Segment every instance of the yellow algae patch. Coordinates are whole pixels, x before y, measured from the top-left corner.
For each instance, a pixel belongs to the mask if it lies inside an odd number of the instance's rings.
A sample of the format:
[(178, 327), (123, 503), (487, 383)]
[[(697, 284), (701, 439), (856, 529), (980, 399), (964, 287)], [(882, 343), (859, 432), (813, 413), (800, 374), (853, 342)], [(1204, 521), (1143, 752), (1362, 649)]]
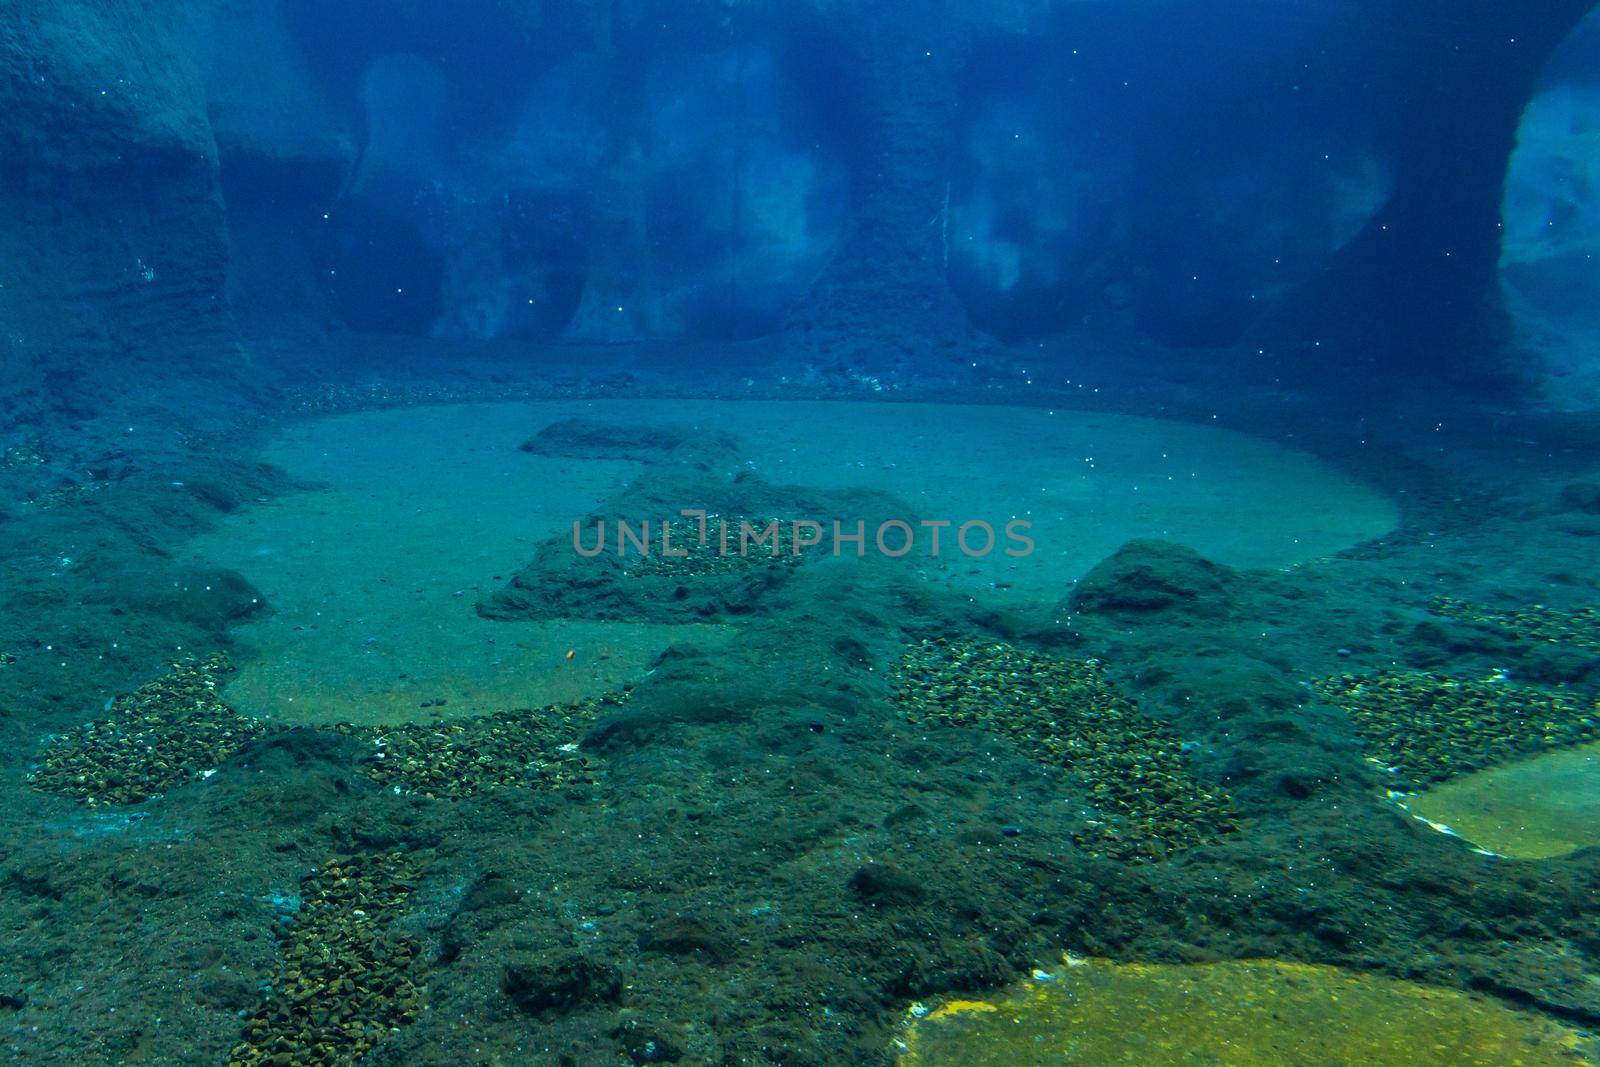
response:
[(1512, 859), (1545, 859), (1565, 856), (1581, 848), (1600, 846), (1600, 743), (1594, 743), (1463, 776), (1403, 799), (1405, 807), (1414, 815), (1445, 826), (1475, 846)]
[(1574, 1067), (1585, 1062), (1582, 1035), (1549, 1020), (1472, 995), (1329, 967), (1272, 961), (1248, 961), (1201, 965), (1149, 965), (1075, 961), (1048, 980), (1037, 979), (986, 1001), (956, 1001), (911, 1020), (900, 1042), (899, 1067), (1018, 1067), (1047, 1064), (1263, 1067)]
[(927, 1017), (931, 1020), (935, 1020), (964, 1012), (998, 1012), (1002, 1009), (997, 1005), (984, 1001), (958, 1000), (946, 1004), (934, 1011)]

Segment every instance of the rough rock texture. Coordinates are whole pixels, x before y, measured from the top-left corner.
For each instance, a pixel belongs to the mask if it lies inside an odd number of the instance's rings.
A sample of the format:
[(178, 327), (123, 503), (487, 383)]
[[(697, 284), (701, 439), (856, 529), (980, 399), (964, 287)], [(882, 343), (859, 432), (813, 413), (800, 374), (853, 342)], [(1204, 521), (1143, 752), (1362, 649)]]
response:
[(1600, 241), (1600, 88), (1593, 75), (1600, 60), (1600, 12), (1592, 12), (1568, 38), (1544, 69), (1538, 94), (1522, 113), (1505, 186), (1500, 274), (1507, 305), (1514, 319), (1518, 343), (1547, 370), (1546, 400), (1559, 409), (1582, 410), (1600, 403), (1600, 360), (1595, 356), (1600, 328), (1600, 279), (1593, 268)]
[(291, 34), (281, 5), (240, 0), (213, 0), (212, 31), (205, 42), (207, 112), (220, 156), (255, 157), (287, 164), (303, 161), (324, 164), (344, 159), (351, 150), (349, 131), (342, 125), (349, 117), (341, 115), (313, 79), (309, 64)]
[(622, 999), (623, 982), (621, 972), (615, 966), (580, 955), (571, 955), (553, 959), (534, 957), (512, 959), (506, 965), (501, 985), (506, 995), (521, 1010), (530, 1014), (538, 1014), (548, 1011), (569, 1011), (584, 1004), (615, 1004)]
[(1085, 575), (1068, 599), (1068, 605), (1073, 612), (1118, 616), (1133, 616), (1162, 612), (1179, 612), (1199, 618), (1216, 618), (1229, 613), (1234, 595), (1230, 586), (1238, 579), (1234, 570), (1206, 559), (1189, 547), (1155, 539), (1138, 539), (1127, 543)]
[(239, 359), (220, 292), (228, 262), (215, 144), (207, 118), (198, 43), (206, 29), (204, 9), (175, 1), (129, 6), (102, 0), (55, 3), (27, 0), (9, 6), (0, 38), (0, 281), (1, 359), (12, 402), (0, 419), (54, 412), (76, 419), (93, 413), (121, 386), (148, 376), (182, 371), (232, 374)]
[(341, 109), (316, 81), (280, 4), (235, 0), (213, 0), (214, 15), (204, 54), (207, 111), (216, 144), (230, 245), (227, 299), (244, 338), (266, 334), (319, 336), (330, 318), (317, 263), (314, 222), (332, 205), (355, 162), (357, 117)]
[(927, 19), (896, 5), (872, 5), (851, 22), (848, 46), (852, 50), (850, 68), (863, 89), (858, 103), (871, 157), (858, 161), (860, 190), (851, 232), (809, 298), (796, 310), (791, 322), (804, 344), (848, 356), (850, 345), (877, 345), (888, 323), (905, 355), (926, 356), (928, 346), (959, 341), (968, 334), (967, 316), (945, 278), (949, 169), (954, 145), (959, 63), (961, 58), (960, 27), (953, 19)]
[[(1122, 212), (1131, 218), (1197, 217), (1193, 232), (1158, 223), (1129, 249), (1092, 227), (1045, 229), (1049, 254), (1096, 267), (1052, 275), (1018, 300), (1042, 314), (978, 317), (1002, 333), (1095, 328), (1118, 346), (1153, 338), (1167, 345), (1234, 345), (1267, 355), (1273, 379), (1326, 377), (1361, 388), (1402, 375), (1497, 383), (1520, 373), (1498, 287), (1499, 196), (1517, 122), (1546, 59), (1588, 7), (1579, 0), (1540, 5), (1338, 2), (1308, 29), (1299, 12), (1250, 37), (1218, 33), (1224, 13), (1144, 5), (1000, 3), (965, 6), (934, 21), (901, 6), (737, 5), (474, 3), (447, 18), (419, 4), (314, 5), (303, 0), (155, 0), (129, 8), (101, 0), (22, 0), (0, 31), (0, 358), (12, 388), (3, 421), (46, 411), (69, 420), (95, 413), (135, 378), (257, 380), (232, 343), (234, 332), (303, 348), (349, 327), (375, 334), (613, 342), (670, 336), (702, 341), (776, 329), (810, 373), (866, 382), (901, 366), (922, 377), (983, 374), (993, 350), (949, 285), (960, 264), (963, 126), (986, 105), (972, 72), (1022, 52), (1064, 84), (1146, 88), (1079, 107), (1105, 127), (1078, 131), (1094, 162), (1121, 151), (1135, 173)], [(1228, 205), (1256, 196), (1197, 176), (1262, 172), (1250, 152), (1282, 142), (1284, 129), (1310, 131), (1309, 159), (1331, 147), (1358, 176), (1369, 153), (1393, 197), (1332, 259), (1336, 240), (1291, 272), (1256, 270), (1275, 242), (1271, 223), (1254, 243), (1230, 237)], [(725, 195), (692, 178), (698, 165), (653, 95), (679, 93), (656, 67), (698, 54), (702, 70), (684, 76), (707, 100), (725, 100), (728, 57), (740, 57), (741, 106), (691, 115), (692, 131), (752, 116), (749, 137), (709, 137), (703, 156), (719, 174), (817, 168), (806, 194), (768, 218), (740, 217), (764, 186)], [(439, 112), (417, 172), (381, 197), (372, 192), (379, 121), (410, 121), (404, 100), (379, 100), (373, 74), (410, 61), (435, 72)], [(756, 247), (803, 203), (808, 250), (775, 280), (753, 272), (737, 247)], [(595, 175), (553, 184), (527, 175), (561, 173), (574, 145), (594, 152)], [(1213, 188), (1193, 210), (1170, 195), (1175, 186)], [(1190, 40), (1228, 36), (1215, 55), (1197, 60)], [(1013, 251), (1014, 225), (991, 219), (1000, 252)], [(1298, 232), (1298, 217), (1265, 203), (1258, 213)], [(1215, 114), (1238, 116), (1229, 138), (1213, 138)], [(1031, 90), (1059, 108), (1071, 97), (1040, 82)], [(1051, 214), (1025, 192), (1013, 195), (1026, 211)], [(781, 118), (789, 140), (761, 147)], [(595, 70), (553, 77), (580, 57)], [(822, 123), (788, 122), (791, 105)], [(1201, 169), (1189, 149), (1213, 144)]]
[(1600, 515), (1600, 476), (1593, 476), (1574, 480), (1562, 488), (1561, 501), (1571, 509), (1593, 515)]

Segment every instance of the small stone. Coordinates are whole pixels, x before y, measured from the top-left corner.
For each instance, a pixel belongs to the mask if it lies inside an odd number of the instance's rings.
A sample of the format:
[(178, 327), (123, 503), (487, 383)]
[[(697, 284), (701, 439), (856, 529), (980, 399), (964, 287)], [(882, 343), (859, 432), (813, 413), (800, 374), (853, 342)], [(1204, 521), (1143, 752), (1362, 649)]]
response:
[(925, 897), (925, 891), (918, 880), (894, 867), (879, 863), (867, 863), (858, 868), (847, 882), (848, 887), (860, 900), (873, 905), (903, 905), (919, 903)]
[(509, 961), (502, 971), (501, 989), (520, 1010), (530, 1014), (568, 1011), (586, 1004), (616, 1004), (622, 1000), (623, 980), (620, 970), (611, 964), (580, 955), (572, 955), (558, 958), (520, 958)]

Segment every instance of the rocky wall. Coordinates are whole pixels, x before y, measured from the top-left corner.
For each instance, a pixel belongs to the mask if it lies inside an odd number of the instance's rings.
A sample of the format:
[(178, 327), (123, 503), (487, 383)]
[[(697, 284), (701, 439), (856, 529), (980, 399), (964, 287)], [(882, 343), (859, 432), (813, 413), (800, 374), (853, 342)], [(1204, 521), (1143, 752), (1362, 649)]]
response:
[(0, 350), (7, 387), (0, 397), (0, 426), (26, 419), (90, 417), (135, 382), (178, 374), (236, 375), (240, 357), (221, 290), (229, 259), (215, 143), (207, 116), (199, 47), (209, 26), (205, 12), (191, 4), (153, 0), (130, 5), (103, 0), (19, 0), (0, 24), (0, 277)]
[(0, 30), (0, 344), (9, 383), (1, 418), (81, 417), (151, 377), (256, 381), (234, 334), (315, 347), (342, 332), (520, 343), (782, 340), (815, 364), (901, 365), (934, 375), (1000, 343), (1029, 345), (1090, 327), (1115, 344), (1263, 354), (1261, 373), (1277, 380), (1524, 384), (1540, 367), (1515, 348), (1499, 281), (1501, 191), (1518, 121), (1548, 57), (1588, 7), (1586, 0), (1510, 6), (1494, 3), (1268, 5), (1230, 29), (1226, 8), (1171, 4), (1020, 3), (922, 5), (486, 4), (441, 17), (423, 4), (204, 3), (21, 0)]

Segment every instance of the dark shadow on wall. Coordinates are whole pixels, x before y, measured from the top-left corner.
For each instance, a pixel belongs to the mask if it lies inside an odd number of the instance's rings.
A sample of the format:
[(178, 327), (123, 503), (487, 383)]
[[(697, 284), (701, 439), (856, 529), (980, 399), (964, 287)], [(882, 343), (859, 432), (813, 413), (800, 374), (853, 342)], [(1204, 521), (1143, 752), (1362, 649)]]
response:
[(1539, 5), (1337, 2), (1322, 4), (1075, 4), (1058, 6), (1046, 24), (1007, 29), (922, 20), (898, 4), (851, 12), (835, 21), (839, 51), (855, 75), (863, 140), (851, 226), (821, 282), (788, 318), (790, 336), (816, 351), (866, 359), (921, 358), (979, 342), (967, 326), (1014, 341), (1091, 325), (1100, 335), (1179, 348), (1228, 349), (1231, 372), (1328, 388), (1424, 380), (1500, 390), (1526, 372), (1509, 348), (1496, 277), (1499, 197), (1515, 123), (1542, 63), (1588, 6), (1575, 0)]
[[(802, 11), (794, 5), (549, 4), (265, 3), (219, 0), (214, 25), (176, 3), (154, 4), (114, 34), (92, 4), (31, 2), (0, 49), (7, 368), (28, 405), (89, 411), (113, 385), (82, 368), (221, 368), (242, 375), (230, 327), (313, 339), (335, 329), (463, 338), (663, 340), (768, 334), (827, 359), (960, 365), (990, 335), (1019, 340), (1096, 321), (1117, 336), (1182, 346), (1243, 345), (1269, 353), (1261, 373), (1277, 378), (1504, 382), (1510, 374), (1496, 268), (1501, 186), (1517, 120), (1546, 58), (1588, 8), (1579, 0), (1245, 5), (1066, 4), (1032, 25), (1003, 20), (979, 3), (950, 6), (943, 21), (908, 3)], [(74, 57), (77, 80), (38, 80), (60, 41), (96, 42), (99, 50)], [(101, 95), (135, 71), (147, 90)], [(1322, 167), (1318, 152), (1375, 166)], [(721, 129), (751, 131), (731, 152)]]
[[(447, 31), (434, 8), (408, 4), (333, 8), (288, 0), (282, 32), (321, 115), (344, 143), (335, 160), (341, 178), (330, 191), (326, 158), (274, 157), (259, 139), (227, 139), (222, 151), (232, 213), (241, 321), (270, 329), (293, 321), (315, 334), (310, 315), (281, 314), (298, 303), (342, 330), (448, 338), (617, 341), (736, 338), (771, 333), (821, 268), (850, 210), (848, 80), (831, 58), (820, 17), (788, 9), (693, 9), (551, 3), (516, 14), (500, 3), (451, 12)], [(316, 299), (303, 300), (307, 267)]]
[(1183, 347), (1235, 344), (1270, 305), (1317, 273), (1360, 229), (1390, 193), (1389, 167), (1382, 151), (1393, 110), (1380, 85), (1360, 68), (1370, 58), (1349, 5), (1252, 5), (1250, 19), (1237, 20), (1213, 5), (1066, 5), (1042, 32), (983, 39), (966, 62), (960, 101), (961, 126), (952, 173), (946, 257), (952, 281), (978, 326), (1012, 339), (1054, 332), (1093, 322)]
[(1600, 12), (1591, 13), (1567, 39), (1544, 70), (1536, 94), (1520, 118), (1502, 207), (1501, 289), (1512, 319), (1516, 346), (1543, 371), (1543, 400), (1555, 407), (1570, 410), (1592, 409), (1600, 400), (1600, 248), (1600, 34)]
[(1505, 4), (1490, 0), (1419, 0), (1401, 5), (1367, 4), (1362, 30), (1376, 74), (1394, 95), (1396, 117), (1389, 130), (1389, 149), (1396, 166), (1396, 192), (1388, 204), (1325, 272), (1294, 295), (1258, 335), (1304, 373), (1373, 382), (1442, 381), (1495, 395), (1522, 388), (1535, 368), (1517, 362), (1497, 278), (1502, 192), (1518, 121), (1548, 58), (1591, 7), (1589, 0), (1553, 0), (1537, 4)]

